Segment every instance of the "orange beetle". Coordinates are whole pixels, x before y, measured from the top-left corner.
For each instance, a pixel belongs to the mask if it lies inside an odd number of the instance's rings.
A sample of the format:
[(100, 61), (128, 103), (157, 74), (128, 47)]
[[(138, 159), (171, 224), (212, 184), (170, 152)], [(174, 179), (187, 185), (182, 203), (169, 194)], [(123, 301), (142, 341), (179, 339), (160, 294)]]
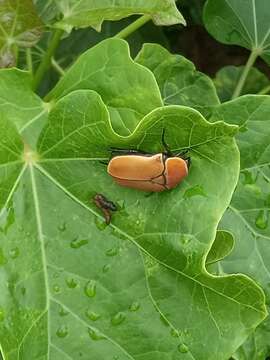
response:
[(183, 156), (187, 153), (177, 154), (172, 154), (164, 140), (164, 132), (163, 130), (162, 138), (162, 142), (166, 151), (158, 154), (147, 154), (137, 151), (116, 150), (117, 155), (115, 156), (109, 161), (107, 169), (108, 174), (112, 176), (116, 183), (122, 186), (150, 192), (159, 192), (175, 188), (188, 174), (188, 170), (191, 158)]

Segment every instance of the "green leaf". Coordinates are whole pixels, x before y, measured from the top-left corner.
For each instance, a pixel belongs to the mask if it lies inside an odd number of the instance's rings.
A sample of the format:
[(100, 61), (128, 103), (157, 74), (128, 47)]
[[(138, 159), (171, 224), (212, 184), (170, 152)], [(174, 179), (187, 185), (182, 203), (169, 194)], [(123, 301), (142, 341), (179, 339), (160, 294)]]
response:
[(207, 256), (206, 263), (208, 265), (215, 263), (221, 260), (230, 254), (233, 249), (234, 245), (234, 239), (231, 233), (230, 233), (226, 231), (219, 230), (217, 232), (215, 240)]
[[(239, 81), (240, 77), (243, 72), (244, 68), (243, 66), (235, 67), (237, 66), (226, 66), (218, 71), (214, 80), (215, 85), (221, 102), (227, 101), (231, 99), (234, 91)], [(242, 91), (241, 94), (257, 94), (269, 84), (269, 80), (266, 75), (265, 75), (256, 68), (252, 67), (249, 73)]]
[(29, 144), (34, 148), (40, 131), (47, 117), (48, 108), (36, 94), (34, 94), (31, 88), (31, 77), (29, 73), (15, 69), (2, 69), (0, 72), (0, 114), (6, 118), (11, 119), (19, 131), (23, 133), (25, 138)]
[[(210, 124), (195, 110), (181, 106), (160, 107), (152, 110), (142, 118), (134, 132), (125, 138), (112, 131), (109, 112), (102, 93), (87, 89), (75, 90), (52, 102), (48, 120), (38, 139), (33, 139), (38, 148), (32, 148), (23, 134), (18, 134), (16, 127), (7, 120), (5, 114), (0, 116), (1, 144), (8, 148), (0, 156), (6, 168), (0, 168), (5, 179), (0, 178), (0, 186), (5, 189), (5, 203), (1, 202), (0, 229), (0, 337), (4, 358), (25, 360), (40, 359), (71, 359), (88, 358), (99, 360), (108, 357), (121, 360), (165, 360), (188, 359), (227, 360), (265, 317), (264, 295), (259, 287), (250, 279), (240, 274), (217, 276), (208, 273), (205, 268), (205, 260), (215, 238), (217, 226), (230, 201), (238, 178), (239, 166), (239, 153), (234, 138), (237, 127), (220, 122)], [(166, 128), (166, 141), (173, 152), (189, 147), (192, 161), (188, 177), (174, 190), (148, 196), (143, 192), (117, 186), (110, 177), (101, 161), (110, 157), (110, 147), (141, 149), (151, 153), (163, 151), (161, 135)], [(114, 214), (110, 226), (105, 225), (103, 216), (93, 202), (93, 196), (100, 192), (116, 203), (118, 209)], [(10, 174), (5, 170), (14, 160), (18, 162), (17, 176)], [(116, 78), (121, 69), (111, 74)], [(44, 121), (38, 117), (36, 124)]]
[(207, 29), (217, 40), (223, 43), (228, 44), (240, 45), (255, 52), (261, 56), (266, 62), (270, 63), (270, 19), (269, 4), (268, 0), (208, 0), (205, 5), (204, 12), (204, 22)]
[[(266, 96), (255, 96), (250, 95), (231, 102), (226, 103), (217, 108), (211, 120), (216, 121), (217, 119), (236, 124), (240, 126), (240, 131), (237, 137), (237, 141), (241, 154), (241, 172), (239, 181), (231, 203), (221, 222), (221, 228), (230, 231), (235, 239), (235, 248), (231, 255), (221, 262), (224, 272), (234, 273), (242, 271), (253, 277), (264, 289), (269, 310), (270, 298), (270, 277), (269, 266), (270, 260), (269, 256), (270, 252), (270, 225), (269, 221), (270, 211), (270, 169), (269, 164), (270, 150), (270, 98)], [(269, 317), (258, 330), (252, 341), (253, 347), (247, 344), (243, 350), (248, 354), (246, 358), (240, 357), (242, 359), (264, 359), (264, 354), (269, 355), (269, 328), (270, 324)], [(260, 347), (253, 346), (255, 342), (261, 343)]]
[(75, 90), (80, 89), (89, 89), (97, 91), (101, 96), (110, 111), (113, 128), (120, 133), (124, 135), (130, 134), (144, 116), (154, 109), (163, 105), (157, 83), (152, 73), (147, 69), (136, 63), (130, 57), (128, 43), (119, 39), (108, 39), (100, 43), (83, 54), (69, 70), (47, 97), (48, 101), (58, 99)]
[(115, 21), (135, 14), (150, 15), (155, 24), (160, 25), (185, 24), (185, 20), (177, 9), (174, 0), (120, 0), (112, 2), (111, 0), (101, 0), (97, 1), (93, 0), (83, 0), (79, 1), (75, 0), (35, 0), (36, 5), (42, 18), (47, 22), (52, 22), (58, 27), (65, 29), (69, 29), (73, 27), (86, 27), (90, 26), (100, 31), (103, 21), (108, 20)]
[(219, 101), (212, 80), (204, 74), (196, 71), (194, 64), (182, 56), (172, 54), (167, 50), (159, 45), (155, 44), (145, 44), (136, 59), (137, 62), (151, 70), (154, 74), (159, 86), (165, 105), (173, 104), (178, 105), (184, 105), (192, 107), (196, 109), (206, 116), (210, 113), (210, 109), (214, 106), (218, 105)]
[(31, 47), (39, 40), (42, 30), (42, 23), (37, 14), (31, 0), (18, 1), (16, 0), (2, 0), (0, 6), (0, 68), (9, 67), (16, 65), (17, 47)]

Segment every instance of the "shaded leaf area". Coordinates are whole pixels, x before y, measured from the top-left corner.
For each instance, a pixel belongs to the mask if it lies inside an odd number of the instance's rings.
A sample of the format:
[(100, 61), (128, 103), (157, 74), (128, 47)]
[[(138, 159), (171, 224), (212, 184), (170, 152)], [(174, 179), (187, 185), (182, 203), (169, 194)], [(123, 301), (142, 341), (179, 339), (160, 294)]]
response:
[(35, 143), (42, 127), (47, 117), (47, 108), (40, 98), (35, 94), (33, 92), (31, 88), (31, 77), (29, 73), (16, 69), (2, 69), (0, 72), (0, 118), (3, 117), (7, 118), (12, 121), (19, 131), (23, 133), (25, 138), (30, 146), (35, 148)]
[(230, 44), (239, 45), (256, 52), (267, 62), (270, 63), (270, 17), (269, 4), (268, 0), (207, 0), (204, 10), (204, 23), (209, 33), (215, 37), (219, 41), (226, 44)]
[(15, 65), (17, 55), (18, 47), (31, 47), (39, 40), (42, 30), (42, 22), (38, 16), (31, 0), (17, 1), (19, 0), (2, 0), (0, 8), (0, 68), (10, 67)]
[[(62, 68), (67, 69), (78, 57), (82, 53), (107, 38), (112, 37), (136, 19), (135, 15), (115, 22), (105, 21), (102, 27), (102, 32), (97, 32), (91, 28), (78, 29), (71, 32), (68, 37), (63, 38), (54, 56), (54, 57), (61, 66)], [(152, 22), (149, 22), (128, 37), (128, 41), (132, 58), (137, 54), (145, 42), (157, 42), (166, 47), (169, 47), (167, 38), (164, 33), (164, 28), (155, 26)], [(56, 84), (59, 79), (59, 72), (53, 67), (52, 67), (43, 81), (39, 89), (40, 96), (45, 96)], [(41, 61), (48, 43), (48, 37), (43, 36), (37, 47), (32, 51), (34, 67)], [(27, 66), (25, 62), (25, 54), (21, 52), (20, 60), (20, 68), (24, 68)]]
[(162, 96), (165, 105), (173, 104), (178, 105), (184, 105), (192, 107), (201, 112), (205, 116), (209, 116), (211, 107), (218, 105), (219, 103), (215, 88), (211, 79), (204, 74), (196, 70), (194, 64), (182, 56), (172, 54), (167, 50), (161, 46), (156, 44), (145, 44), (135, 60), (142, 65), (150, 69), (154, 74), (159, 86)]
[(53, 101), (77, 89), (90, 89), (98, 92), (109, 109), (114, 130), (121, 134), (126, 135), (130, 134), (134, 129), (139, 121), (147, 114), (154, 109), (163, 105), (158, 86), (152, 73), (147, 69), (136, 63), (130, 58), (128, 45), (125, 41), (118, 39), (109, 39), (102, 42), (84, 53), (68, 71), (65, 76), (61, 79), (47, 97), (48, 100)]
[[(221, 102), (231, 100), (234, 91), (239, 81), (241, 75), (244, 69), (244, 66), (235, 67), (237, 66), (226, 66), (217, 72), (216, 76), (214, 80), (214, 84)], [(264, 74), (254, 67), (252, 67), (249, 73), (242, 91), (241, 93), (242, 95), (249, 94), (257, 94), (266, 87), (269, 83), (269, 79)]]
[[(220, 263), (225, 272), (233, 273), (243, 271), (254, 278), (264, 289), (267, 303), (269, 306), (270, 292), (269, 246), (270, 232), (269, 220), (270, 210), (270, 168), (269, 164), (270, 134), (269, 117), (270, 101), (268, 96), (256, 96), (249, 95), (221, 105), (214, 114), (211, 120), (222, 119), (228, 123), (239, 124), (240, 130), (237, 140), (241, 155), (241, 172), (239, 181), (231, 203), (221, 222), (221, 228), (230, 231), (235, 238), (235, 247), (231, 255)], [(259, 327), (248, 343), (239, 350), (239, 359), (263, 359), (270, 355), (269, 342), (269, 318)]]
[(231, 233), (224, 231), (218, 230), (216, 236), (215, 240), (207, 256), (206, 263), (208, 266), (221, 260), (230, 254), (233, 249), (234, 245), (234, 239)]
[(93, 0), (59, 0), (34, 0), (41, 17), (47, 22), (53, 23), (54, 25), (68, 30), (74, 27), (86, 27), (91, 26), (100, 32), (103, 20), (108, 20), (115, 21), (135, 14), (150, 15), (155, 24), (160, 25), (185, 24), (185, 20), (179, 11), (178, 11), (174, 0), (119, 0), (113, 2), (109, 0), (101, 0), (97, 1)]

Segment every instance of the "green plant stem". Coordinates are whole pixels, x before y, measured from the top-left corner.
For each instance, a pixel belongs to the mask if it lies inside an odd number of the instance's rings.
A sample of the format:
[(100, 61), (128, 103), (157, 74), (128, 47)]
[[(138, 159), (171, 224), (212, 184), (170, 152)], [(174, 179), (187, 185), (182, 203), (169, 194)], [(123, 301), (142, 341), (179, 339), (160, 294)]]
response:
[(262, 90), (258, 92), (258, 95), (264, 95), (269, 93), (270, 91), (270, 85), (267, 85), (267, 86), (262, 89)]
[(28, 71), (32, 74), (31, 75), (33, 74), (33, 70), (32, 57), (32, 52), (31, 48), (27, 48), (26, 51), (26, 62)]
[(243, 71), (241, 75), (237, 85), (232, 96), (232, 99), (234, 99), (240, 96), (250, 70), (254, 64), (257, 58), (260, 54), (261, 53), (257, 50), (259, 49), (256, 49), (252, 51), (250, 55)]
[(60, 76), (64, 76), (65, 75), (65, 71), (64, 70), (54, 58), (51, 59), (52, 65), (52, 67), (58, 72)]
[(64, 31), (60, 29), (56, 29), (52, 34), (51, 39), (49, 45), (39, 66), (34, 77), (33, 84), (33, 90), (37, 89), (45, 74), (51, 64), (51, 60), (58, 46), (61, 39), (61, 37)]
[(114, 36), (116, 38), (124, 39), (141, 27), (149, 21), (151, 20), (151, 16), (147, 15), (143, 15), (132, 23), (126, 27)]

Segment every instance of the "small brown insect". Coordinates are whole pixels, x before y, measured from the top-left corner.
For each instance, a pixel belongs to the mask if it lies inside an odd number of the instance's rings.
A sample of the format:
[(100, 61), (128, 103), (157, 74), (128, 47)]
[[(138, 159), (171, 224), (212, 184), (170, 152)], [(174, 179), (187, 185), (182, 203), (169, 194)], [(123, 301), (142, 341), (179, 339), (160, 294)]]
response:
[(101, 209), (104, 215), (105, 220), (106, 224), (110, 224), (111, 220), (111, 211), (116, 211), (117, 209), (116, 205), (111, 201), (107, 199), (104, 195), (100, 194), (96, 194), (94, 197), (94, 201), (97, 207)]

